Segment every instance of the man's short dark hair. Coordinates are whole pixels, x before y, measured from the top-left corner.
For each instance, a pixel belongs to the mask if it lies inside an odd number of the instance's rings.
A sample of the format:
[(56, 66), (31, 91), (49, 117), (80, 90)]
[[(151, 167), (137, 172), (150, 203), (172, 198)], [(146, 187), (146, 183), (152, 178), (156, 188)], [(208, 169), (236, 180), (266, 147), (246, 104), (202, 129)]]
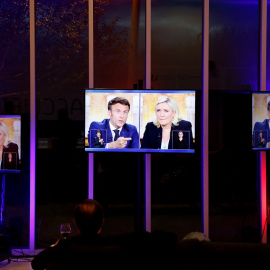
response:
[(102, 205), (95, 200), (90, 199), (86, 199), (75, 207), (75, 221), (78, 228), (82, 234), (92, 234), (97, 233), (102, 226), (104, 217), (104, 213)]
[(268, 101), (267, 108), (268, 111), (270, 111), (270, 101)]
[(111, 106), (116, 104), (119, 103), (123, 105), (125, 105), (129, 107), (129, 111), (130, 109), (130, 104), (128, 100), (122, 97), (116, 97), (114, 98), (108, 102), (108, 110), (111, 110), (112, 109)]

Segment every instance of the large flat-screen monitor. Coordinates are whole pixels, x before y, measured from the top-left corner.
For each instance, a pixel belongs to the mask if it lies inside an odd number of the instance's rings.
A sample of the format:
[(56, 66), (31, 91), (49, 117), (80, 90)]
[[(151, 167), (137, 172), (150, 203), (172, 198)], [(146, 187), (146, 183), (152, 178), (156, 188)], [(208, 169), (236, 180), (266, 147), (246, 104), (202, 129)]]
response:
[(0, 173), (16, 173), (20, 172), (21, 154), (21, 115), (0, 115), (0, 149), (1, 153), (0, 168)]
[(172, 90), (141, 90), (85, 89), (85, 150), (91, 152), (142, 152), (146, 153), (157, 152), (171, 153), (169, 152), (184, 153), (194, 153), (195, 133), (195, 90), (180, 91)]
[(270, 92), (262, 91), (260, 92), (252, 92), (252, 149), (255, 150), (270, 150), (270, 121), (269, 123), (270, 117)]

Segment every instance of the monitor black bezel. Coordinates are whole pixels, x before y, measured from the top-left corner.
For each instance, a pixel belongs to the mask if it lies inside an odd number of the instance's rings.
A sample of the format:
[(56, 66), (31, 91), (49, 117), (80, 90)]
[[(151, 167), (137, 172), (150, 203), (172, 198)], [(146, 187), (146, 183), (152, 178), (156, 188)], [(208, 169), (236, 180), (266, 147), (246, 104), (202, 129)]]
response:
[[(85, 151), (88, 152), (92, 153), (99, 152), (125, 152), (146, 153), (185, 153), (194, 154), (195, 152), (195, 148), (193, 143), (193, 148), (191, 149), (152, 149), (132, 148), (116, 149), (94, 148), (90, 148), (87, 146), (85, 146)], [(115, 94), (124, 93), (150, 93), (154, 94), (171, 93), (175, 94), (180, 93), (178, 94), (190, 93), (194, 93), (195, 97), (194, 115), (195, 114), (196, 116), (196, 90), (144, 90), (116, 89), (94, 89), (89, 88), (85, 89), (85, 97), (87, 92), (98, 93), (111, 93)], [(84, 120), (85, 126), (85, 130), (86, 128), (86, 117)], [(195, 131), (196, 129), (196, 117), (195, 119)], [(193, 134), (193, 138), (195, 138), (195, 134)], [(84, 104), (86, 105), (86, 100)]]

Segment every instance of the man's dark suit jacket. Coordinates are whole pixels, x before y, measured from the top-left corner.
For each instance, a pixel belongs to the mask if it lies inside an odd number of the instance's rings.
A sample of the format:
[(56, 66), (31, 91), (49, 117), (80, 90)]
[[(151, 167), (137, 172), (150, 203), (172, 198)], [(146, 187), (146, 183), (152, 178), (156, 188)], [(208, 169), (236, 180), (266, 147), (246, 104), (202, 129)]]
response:
[[(82, 236), (82, 235), (60, 240), (55, 246), (46, 248), (33, 258), (31, 265), (34, 270), (53, 269), (84, 269), (79, 267), (83, 259), (89, 260), (91, 265), (91, 258), (83, 258), (81, 254), (79, 254), (80, 249), (84, 250), (82, 249), (89, 247), (96, 247), (105, 245), (105, 241), (103, 237), (99, 234), (95, 234), (88, 236)], [(76, 250), (78, 252), (73, 252)]]
[(33, 258), (31, 265), (34, 270), (54, 270), (99, 269), (109, 269), (113, 268), (122, 269), (129, 269), (131, 264), (137, 268), (142, 268), (142, 265), (146, 265), (146, 261), (148, 261), (147, 266), (158, 268), (162, 261), (167, 268), (169, 262), (176, 256), (177, 240), (177, 235), (171, 232), (155, 231), (151, 233), (144, 231), (135, 232), (103, 238), (101, 235), (94, 235), (90, 237), (86, 237), (80, 236), (68, 238), (64, 240), (60, 240), (58, 244), (53, 247), (46, 248)]
[(99, 141), (100, 138), (96, 137), (94, 139), (94, 146), (92, 147), (97, 148), (104, 148), (104, 144), (101, 144)]
[(262, 122), (257, 122), (254, 124), (253, 135), (253, 139), (254, 147), (257, 148), (263, 147), (259, 145), (258, 136), (259, 138), (259, 132), (261, 131), (263, 132), (263, 136), (265, 139), (265, 141), (266, 145), (269, 141), (270, 143), (270, 136), (269, 123), (269, 119), (266, 119)]
[[(148, 122), (150, 123), (147, 123), (146, 127), (142, 141), (141, 148), (150, 149), (159, 149), (161, 148), (162, 136), (162, 127), (158, 127), (153, 124), (153, 122)], [(183, 120), (179, 121), (177, 126), (172, 124), (170, 140), (169, 141), (168, 149), (172, 149), (176, 148), (175, 145), (178, 138), (178, 132), (183, 130), (184, 136), (188, 144), (188, 149), (192, 149), (193, 147), (193, 138), (192, 134), (191, 123), (188, 121)]]
[[(10, 142), (8, 145), (3, 147), (3, 152), (2, 156), (1, 169), (14, 169), (14, 170), (18, 169), (19, 161), (18, 149), (18, 145), (14, 143)], [(12, 167), (10, 164), (9, 166), (6, 159), (5, 161), (4, 155), (5, 157), (7, 153), (12, 153), (13, 159), (15, 156), (15, 159), (12, 164)], [(7, 164), (6, 166), (4, 165)]]
[[(105, 148), (107, 143), (113, 142), (112, 139), (113, 137), (111, 132), (109, 123), (109, 119), (105, 119), (101, 122), (95, 122), (95, 121), (90, 124), (88, 135), (89, 148), (95, 148), (94, 143), (94, 139), (96, 135), (96, 131), (99, 130), (101, 131), (102, 137), (104, 140), (104, 146)], [(125, 123), (122, 128), (120, 135), (120, 137), (124, 137), (127, 138), (129, 137), (133, 139), (128, 141), (127, 140), (127, 144), (125, 148), (139, 148), (139, 137), (137, 129), (134, 125), (129, 124)]]

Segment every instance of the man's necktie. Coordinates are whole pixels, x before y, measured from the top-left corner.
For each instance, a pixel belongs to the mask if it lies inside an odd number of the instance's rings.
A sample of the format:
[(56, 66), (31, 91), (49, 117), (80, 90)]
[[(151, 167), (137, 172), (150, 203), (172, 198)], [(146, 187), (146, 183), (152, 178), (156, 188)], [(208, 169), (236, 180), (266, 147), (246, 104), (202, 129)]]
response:
[(119, 130), (115, 129), (117, 130), (114, 130), (115, 134), (114, 141), (116, 141), (119, 137)]

